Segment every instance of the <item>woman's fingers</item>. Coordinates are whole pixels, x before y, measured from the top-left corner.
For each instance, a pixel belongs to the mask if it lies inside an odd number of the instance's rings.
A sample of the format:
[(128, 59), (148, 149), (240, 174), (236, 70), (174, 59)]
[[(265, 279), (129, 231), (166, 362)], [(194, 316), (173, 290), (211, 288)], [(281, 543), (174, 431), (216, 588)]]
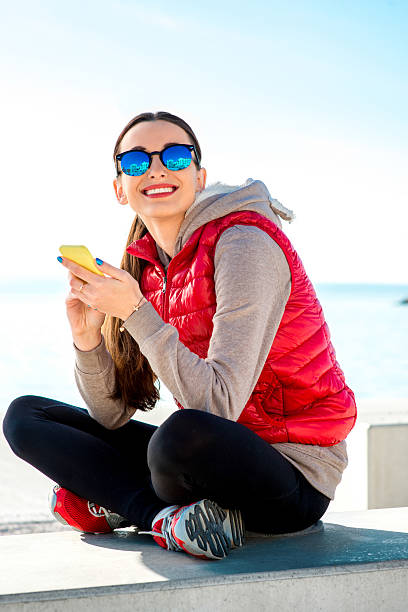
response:
[[(72, 289), (67, 296), (65, 300), (66, 304), (67, 304), (74, 300), (77, 301), (78, 301), (78, 296), (72, 292)], [(87, 308), (91, 308), (94, 310), (98, 310), (95, 307), (88, 303), (86, 304)]]
[(87, 283), (82, 283), (82, 286), (76, 287), (71, 287), (71, 291), (77, 299), (81, 300), (84, 303), (88, 304), (92, 303), (93, 294)]
[[(74, 275), (83, 280), (92, 284), (96, 284), (104, 278), (90, 271), (67, 258), (62, 258), (62, 264)], [(127, 272), (123, 270), (105, 262), (98, 258), (95, 258), (95, 263), (102, 273), (109, 275), (111, 278), (123, 281), (127, 276)]]
[(103, 281), (103, 278), (94, 273), (87, 270), (87, 269), (64, 257), (61, 262), (63, 266), (67, 268), (71, 273), (83, 281), (85, 281), (91, 284), (96, 284), (99, 282)]
[(70, 273), (69, 278), (69, 284), (72, 289), (77, 291), (82, 289), (83, 288), (87, 285), (87, 282), (82, 280), (82, 279)]
[(85, 287), (89, 284), (85, 281), (69, 272), (69, 283), (71, 290), (71, 292), (75, 293), (75, 297), (77, 297), (76, 293), (84, 291)]
[(97, 266), (103, 273), (108, 275), (117, 280), (123, 280), (126, 275), (126, 272), (120, 268), (118, 268), (107, 263), (98, 258), (95, 258), (95, 262)]
[(95, 258), (95, 263), (101, 271), (101, 275), (97, 275), (74, 262), (65, 258), (61, 258), (63, 266), (68, 268), (71, 290), (76, 299), (100, 312), (125, 320), (133, 310), (133, 305), (139, 303), (142, 296), (138, 281), (126, 271)]

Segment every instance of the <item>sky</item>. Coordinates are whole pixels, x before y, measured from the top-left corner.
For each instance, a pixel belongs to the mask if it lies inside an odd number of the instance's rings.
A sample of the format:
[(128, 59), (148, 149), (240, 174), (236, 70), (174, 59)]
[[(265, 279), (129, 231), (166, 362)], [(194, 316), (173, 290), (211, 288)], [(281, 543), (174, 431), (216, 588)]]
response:
[(11, 3), (0, 0), (0, 75), (2, 86), (0, 106), (2, 209), (0, 252), (2, 263), (0, 281), (23, 283), (60, 279), (66, 272), (56, 260), (59, 244), (86, 244), (93, 254), (119, 267), (133, 213), (116, 202), (112, 184), (114, 173), (112, 150), (118, 134), (131, 117), (145, 111), (165, 110), (183, 117), (192, 127), (201, 144), (208, 185), (216, 180), (239, 186), (249, 177), (263, 181), (272, 195), (297, 214), (294, 222), (282, 224), (313, 282), (408, 283), (407, 262), (408, 190), (407, 185), (408, 137), (408, 1), (253, 1), (246, 3), (207, 0), (203, 3), (123, 0), (22, 1)]

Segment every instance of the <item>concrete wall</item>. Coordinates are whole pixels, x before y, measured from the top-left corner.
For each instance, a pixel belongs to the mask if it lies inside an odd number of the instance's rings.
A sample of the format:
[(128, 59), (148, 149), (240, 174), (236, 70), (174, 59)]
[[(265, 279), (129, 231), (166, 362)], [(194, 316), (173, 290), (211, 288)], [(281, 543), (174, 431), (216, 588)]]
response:
[(367, 431), (368, 435), (367, 442), (368, 463), (367, 486), (367, 498), (368, 508), (384, 508), (408, 506), (408, 477), (407, 473), (408, 463), (408, 424), (399, 424), (395, 425), (380, 425), (370, 426)]
[(408, 480), (407, 476), (408, 458), (408, 400), (358, 400), (358, 417), (356, 425), (347, 438), (347, 445), (349, 464), (337, 489), (335, 499), (329, 506), (329, 511), (337, 512), (408, 506)]

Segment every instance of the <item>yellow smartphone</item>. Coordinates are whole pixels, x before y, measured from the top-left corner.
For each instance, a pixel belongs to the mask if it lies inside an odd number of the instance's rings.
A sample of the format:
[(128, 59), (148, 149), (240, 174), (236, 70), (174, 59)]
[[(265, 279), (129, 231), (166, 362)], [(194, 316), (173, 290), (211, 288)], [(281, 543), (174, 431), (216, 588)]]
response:
[(90, 252), (85, 245), (62, 245), (58, 248), (62, 256), (80, 265), (90, 271), (98, 275), (105, 276), (96, 266), (93, 258)]

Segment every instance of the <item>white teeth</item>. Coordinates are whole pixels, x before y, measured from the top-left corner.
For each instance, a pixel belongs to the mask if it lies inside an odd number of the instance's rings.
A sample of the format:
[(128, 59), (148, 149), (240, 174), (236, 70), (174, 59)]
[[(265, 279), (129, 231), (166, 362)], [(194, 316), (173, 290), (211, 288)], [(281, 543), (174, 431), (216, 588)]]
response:
[(145, 192), (147, 195), (159, 193), (167, 193), (171, 192), (176, 189), (174, 188), (169, 188), (165, 187), (167, 188), (159, 188), (147, 190), (145, 190)]

